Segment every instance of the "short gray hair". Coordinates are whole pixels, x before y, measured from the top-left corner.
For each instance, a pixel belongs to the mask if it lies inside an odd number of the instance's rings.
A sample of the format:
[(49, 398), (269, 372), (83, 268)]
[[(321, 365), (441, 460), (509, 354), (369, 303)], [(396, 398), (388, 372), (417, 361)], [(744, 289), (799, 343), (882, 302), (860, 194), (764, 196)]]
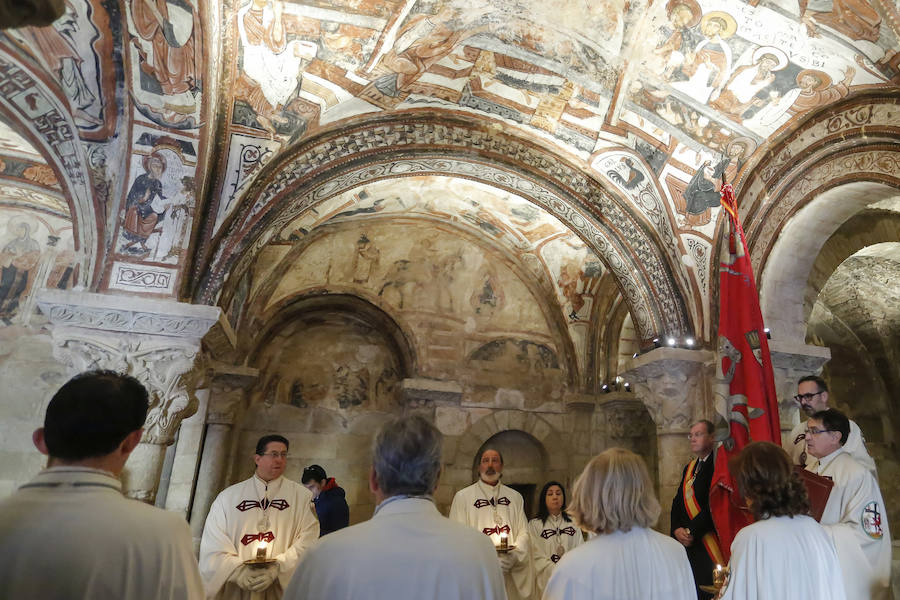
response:
[(418, 414), (394, 419), (384, 424), (375, 437), (373, 447), (373, 462), (378, 486), (387, 497), (404, 494), (411, 495), (431, 495), (436, 487), (441, 468), (443, 435), (435, 426)]

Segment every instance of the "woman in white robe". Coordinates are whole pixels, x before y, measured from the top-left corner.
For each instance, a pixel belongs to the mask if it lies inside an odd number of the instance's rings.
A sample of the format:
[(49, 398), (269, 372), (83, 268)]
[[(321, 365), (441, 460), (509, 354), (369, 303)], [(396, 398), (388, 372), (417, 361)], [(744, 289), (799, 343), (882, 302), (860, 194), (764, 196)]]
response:
[(528, 529), (535, 580), (534, 597), (539, 599), (556, 565), (564, 554), (583, 543), (583, 535), (581, 529), (575, 525), (565, 510), (567, 506), (565, 489), (560, 482), (550, 481), (543, 488), (539, 497), (538, 517), (528, 522)]
[(754, 442), (745, 447), (732, 464), (731, 469), (740, 491), (757, 521), (739, 531), (732, 543), (729, 572), (717, 598), (725, 600), (778, 600), (786, 598), (814, 598), (818, 600), (847, 600), (835, 546), (825, 529), (807, 514), (810, 506), (805, 487), (793, 470), (790, 458), (783, 449), (769, 442)]
[(675, 540), (649, 529), (657, 520), (661, 510), (644, 462), (638, 455), (621, 448), (610, 448), (592, 459), (575, 482), (571, 507), (567, 510), (581, 529), (599, 534), (563, 556), (550, 578), (543, 596), (545, 600), (696, 600), (696, 593), (692, 572), (683, 546)]

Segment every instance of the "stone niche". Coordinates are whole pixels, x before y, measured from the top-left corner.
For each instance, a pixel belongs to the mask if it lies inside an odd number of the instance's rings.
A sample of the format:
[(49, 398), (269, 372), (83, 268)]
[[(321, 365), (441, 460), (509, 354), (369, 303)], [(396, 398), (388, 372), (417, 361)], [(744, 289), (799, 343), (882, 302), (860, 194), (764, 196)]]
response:
[(391, 337), (352, 313), (317, 310), (300, 316), (272, 331), (251, 361), (259, 370), (259, 380), (249, 392), (251, 403), (237, 425), (238, 434), (232, 482), (248, 477), (255, 467), (252, 458), (257, 438), (277, 431), (291, 441), (286, 476), (299, 481), (303, 467), (318, 463), (346, 490), (353, 523), (368, 518), (372, 510), (372, 498), (368, 490), (367, 475), (370, 462), (372, 435), (384, 421), (402, 411), (400, 384), (407, 374), (404, 359)]

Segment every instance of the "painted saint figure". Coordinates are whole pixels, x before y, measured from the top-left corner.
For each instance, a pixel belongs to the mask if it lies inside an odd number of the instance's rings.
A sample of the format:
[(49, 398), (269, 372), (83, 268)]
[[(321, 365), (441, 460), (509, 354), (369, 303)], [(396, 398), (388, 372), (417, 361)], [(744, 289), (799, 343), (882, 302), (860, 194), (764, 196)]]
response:
[(256, 113), (257, 122), (273, 137), (276, 132), (274, 123), (286, 123), (287, 119), (280, 115), (280, 111), (291, 99), (299, 87), (302, 73), (317, 51), (317, 46), (310, 42), (299, 40), (288, 41), (283, 14), (284, 4), (279, 0), (253, 0), (238, 12), (237, 24), (242, 46), (243, 62), (243, 71), (236, 84), (236, 97), (247, 102)]
[(844, 72), (844, 79), (835, 84), (827, 73), (813, 69), (803, 69), (796, 77), (797, 86), (781, 96), (775, 96), (760, 111), (744, 122), (745, 126), (758, 133), (765, 135), (778, 128), (796, 115), (837, 101), (849, 94), (851, 83), (856, 72), (853, 67), (847, 67)]
[(737, 26), (733, 16), (719, 10), (705, 14), (701, 20), (701, 30), (706, 38), (698, 44), (692, 52), (687, 53), (681, 71), (688, 80), (672, 82), (672, 87), (705, 104), (714, 90), (721, 90), (732, 65), (732, 55), (731, 48), (725, 40), (734, 34)]
[(168, 204), (159, 207), (160, 202), (165, 201), (160, 178), (165, 171), (166, 163), (164, 157), (155, 153), (144, 158), (143, 162), (144, 172), (135, 179), (127, 196), (125, 208), (126, 212), (123, 233), (128, 242), (121, 250), (128, 253), (135, 244), (140, 244), (139, 252), (150, 252), (150, 248), (146, 245), (147, 240), (156, 229), (157, 223), (164, 217)]
[(775, 81), (775, 72), (785, 68), (788, 63), (787, 56), (780, 49), (772, 47), (760, 47), (753, 54), (753, 64), (738, 66), (728, 80), (720, 94), (709, 103), (711, 107), (722, 112), (738, 123), (742, 121), (743, 114), (752, 106), (763, 106), (764, 101), (756, 95)]
[(0, 252), (0, 309), (0, 321), (9, 325), (19, 306), (28, 288), (30, 274), (39, 262), (41, 250), (38, 242), (30, 236), (30, 227), (28, 223), (21, 221), (11, 224), (11, 228), (17, 236), (5, 245)]
[(132, 13), (134, 28), (141, 39), (149, 43), (152, 50), (152, 57), (136, 40), (132, 40), (139, 53), (141, 70), (158, 82), (162, 95), (173, 95), (200, 89), (200, 75), (202, 71), (202, 53), (199, 46), (201, 37), (198, 11), (188, 0), (135, 0), (132, 5)]

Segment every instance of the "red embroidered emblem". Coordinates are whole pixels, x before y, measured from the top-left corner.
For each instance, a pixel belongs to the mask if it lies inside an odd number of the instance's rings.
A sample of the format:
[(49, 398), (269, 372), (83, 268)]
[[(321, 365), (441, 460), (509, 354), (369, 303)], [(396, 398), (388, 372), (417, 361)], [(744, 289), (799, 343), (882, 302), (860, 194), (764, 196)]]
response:
[(492, 528), (488, 527), (489, 528), (483, 528), (483, 533), (486, 535), (490, 535), (495, 533), (499, 535), (499, 534), (504, 533), (510, 534), (510, 528), (507, 524), (503, 526), (496, 526)]
[(275, 538), (273, 531), (269, 531), (264, 533), (261, 532), (257, 534), (245, 534), (241, 539), (241, 543), (246, 546), (253, 542), (257, 540), (266, 542), (271, 543)]

